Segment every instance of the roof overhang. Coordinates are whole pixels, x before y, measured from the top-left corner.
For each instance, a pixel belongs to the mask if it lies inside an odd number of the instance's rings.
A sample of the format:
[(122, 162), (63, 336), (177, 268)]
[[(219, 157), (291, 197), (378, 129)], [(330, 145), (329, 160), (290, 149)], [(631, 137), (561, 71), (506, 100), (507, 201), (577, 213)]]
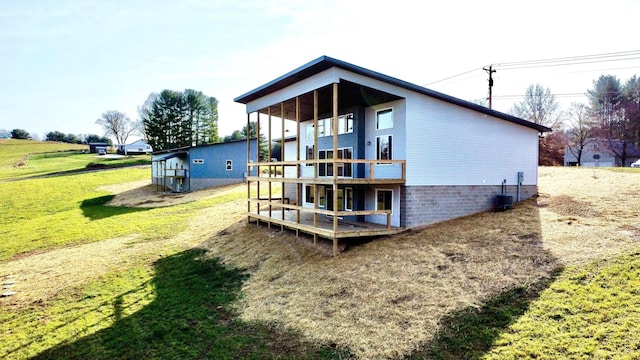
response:
[[(364, 68), (333, 58), (326, 56), (322, 56), (277, 78), (257, 88), (235, 98), (234, 101), (241, 103), (245, 105), (253, 101), (294, 84), (333, 67), (337, 67), (345, 70), (409, 90), (437, 99), (513, 123), (534, 129), (541, 133), (552, 131), (550, 128), (507, 114), (487, 108), (483, 106), (448, 95), (417, 85)], [(374, 89), (371, 89), (371, 92), (384, 93)]]

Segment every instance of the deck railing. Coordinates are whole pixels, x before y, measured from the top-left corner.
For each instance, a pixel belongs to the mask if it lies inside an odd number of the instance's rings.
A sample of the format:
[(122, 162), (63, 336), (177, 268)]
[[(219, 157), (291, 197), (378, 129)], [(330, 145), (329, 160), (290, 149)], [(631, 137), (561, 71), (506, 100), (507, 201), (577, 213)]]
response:
[[(252, 168), (258, 168), (258, 175), (264, 168), (268, 169), (268, 172), (275, 181), (279, 178), (286, 182), (296, 181), (296, 179), (307, 179), (324, 180), (333, 178), (346, 179), (368, 180), (372, 181), (377, 180), (397, 180), (403, 182), (406, 180), (406, 160), (387, 160), (365, 159), (315, 159), (313, 160), (287, 161), (255, 162), (251, 162), (247, 164)], [(309, 165), (317, 167), (321, 164), (331, 164), (333, 167), (333, 174), (324, 176), (305, 176), (304, 174), (299, 177), (295, 176), (287, 176), (287, 168), (301, 166), (305, 171), (300, 172), (306, 172), (313, 171), (306, 166)], [(346, 164), (359, 165), (361, 164), (365, 166), (365, 176), (357, 176), (359, 171), (354, 171), (352, 166), (352, 176), (332, 175), (337, 173), (337, 169)], [(250, 177), (249, 180), (264, 180), (263, 177), (258, 176), (256, 177)], [(399, 171), (393, 171), (390, 165), (400, 167)], [(318, 174), (319, 170), (314, 173)], [(276, 173), (280, 170), (280, 174)]]

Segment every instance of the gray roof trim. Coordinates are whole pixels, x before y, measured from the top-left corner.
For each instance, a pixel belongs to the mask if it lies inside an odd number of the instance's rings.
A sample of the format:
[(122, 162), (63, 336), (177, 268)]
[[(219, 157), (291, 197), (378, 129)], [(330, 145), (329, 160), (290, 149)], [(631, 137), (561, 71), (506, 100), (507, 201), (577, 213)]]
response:
[(365, 76), (400, 87), (456, 105), (510, 122), (534, 129), (540, 132), (547, 132), (552, 131), (550, 128), (530, 122), (520, 118), (484, 107), (473, 103), (389, 76), (364, 68), (333, 58), (326, 56), (322, 56), (277, 78), (257, 88), (235, 98), (234, 101), (245, 104), (284, 88), (318, 73), (333, 67), (337, 67)]

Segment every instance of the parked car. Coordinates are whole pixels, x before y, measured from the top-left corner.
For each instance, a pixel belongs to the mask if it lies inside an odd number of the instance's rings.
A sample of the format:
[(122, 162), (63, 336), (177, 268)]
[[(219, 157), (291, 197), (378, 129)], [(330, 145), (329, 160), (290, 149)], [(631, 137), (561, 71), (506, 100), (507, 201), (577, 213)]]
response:
[(630, 166), (636, 168), (640, 168), (640, 160), (637, 160), (637, 161), (631, 164)]
[(98, 155), (106, 155), (106, 150), (102, 149), (99, 149), (98, 151)]

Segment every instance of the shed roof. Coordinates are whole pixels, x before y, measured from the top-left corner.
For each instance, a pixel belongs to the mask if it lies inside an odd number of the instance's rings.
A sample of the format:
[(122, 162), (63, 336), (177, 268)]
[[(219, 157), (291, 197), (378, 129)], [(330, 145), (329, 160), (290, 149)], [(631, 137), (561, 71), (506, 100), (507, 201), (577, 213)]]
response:
[(547, 132), (552, 130), (547, 127), (533, 123), (517, 117), (497, 111), (442, 93), (386, 75), (327, 56), (322, 56), (277, 78), (257, 88), (235, 98), (234, 101), (245, 104), (282, 89), (307, 78), (333, 67), (341, 68), (357, 74), (365, 76), (400, 87), (456, 105), (510, 122), (535, 129), (540, 132)]

